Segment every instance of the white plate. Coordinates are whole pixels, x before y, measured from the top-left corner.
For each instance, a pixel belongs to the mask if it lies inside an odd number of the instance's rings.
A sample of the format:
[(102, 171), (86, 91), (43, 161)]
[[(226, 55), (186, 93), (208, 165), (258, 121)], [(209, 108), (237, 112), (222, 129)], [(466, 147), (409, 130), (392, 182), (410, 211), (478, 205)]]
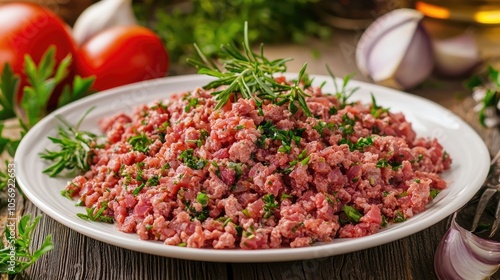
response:
[[(97, 120), (119, 111), (130, 111), (136, 105), (167, 97), (172, 93), (190, 90), (207, 83), (211, 78), (205, 76), (191, 75), (154, 80), (121, 87), (97, 94), (73, 103), (58, 110), (45, 118), (29, 131), (19, 146), (15, 158), (17, 177), (18, 182), (26, 196), (45, 213), (66, 226), (92, 238), (117, 246), (137, 251), (170, 257), (207, 261), (234, 262), (256, 262), (283, 261), (323, 257), (351, 252), (376, 246), (399, 239), (424, 229), (440, 221), (461, 207), (476, 193), (487, 174), (489, 166), (489, 154), (482, 140), (466, 123), (445, 108), (422, 98), (390, 89), (366, 83), (352, 81), (350, 85), (362, 88), (351, 98), (370, 103), (370, 93), (374, 94), (378, 103), (394, 112), (403, 112), (420, 136), (436, 137), (452, 157), (453, 161), (452, 168), (442, 175), (449, 185), (429, 206), (427, 210), (402, 223), (392, 225), (373, 235), (356, 239), (337, 239), (330, 243), (321, 243), (305, 248), (289, 248), (258, 250), (251, 251), (238, 249), (230, 250), (198, 249), (164, 245), (160, 242), (140, 240), (136, 234), (129, 234), (118, 231), (114, 225), (84, 221), (75, 215), (84, 212), (84, 207), (75, 207), (75, 202), (59, 195), (69, 178), (51, 178), (41, 172), (49, 164), (40, 159), (38, 154), (46, 148), (53, 146), (46, 136), (55, 136), (60, 123), (55, 116), (61, 115), (74, 124), (89, 107), (96, 106), (83, 123), (82, 129), (97, 132)], [(316, 76), (315, 81), (316, 85), (326, 80), (325, 92), (333, 92), (333, 84), (331, 78), (324, 76)]]

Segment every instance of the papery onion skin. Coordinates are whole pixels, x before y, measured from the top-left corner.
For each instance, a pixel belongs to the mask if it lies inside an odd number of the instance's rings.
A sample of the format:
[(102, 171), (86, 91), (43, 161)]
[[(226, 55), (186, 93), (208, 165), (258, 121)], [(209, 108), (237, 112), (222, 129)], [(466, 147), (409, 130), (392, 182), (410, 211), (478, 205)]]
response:
[(434, 261), (434, 266), (437, 277), (442, 280), (453, 279), (477, 280), (486, 279), (497, 271), (500, 265), (500, 243), (495, 241), (481, 238), (459, 225), (457, 221), (457, 215), (462, 215), (460, 210), (453, 215), (450, 228), (442, 239), (436, 250)]
[(435, 57), (435, 71), (437, 75), (448, 78), (467, 78), (483, 62), (480, 55), (478, 46), (472, 33), (466, 32), (454, 37), (441, 40), (436, 40), (433, 42)]
[(414, 10), (408, 9), (397, 9), (379, 18), (369, 26), (360, 39), (356, 53), (356, 58), (358, 67), (362, 73), (368, 76), (378, 83), (387, 86), (400, 89), (408, 89), (417, 85), (427, 78), (432, 72), (434, 65), (434, 56), (429, 35), (422, 25), (423, 14)]

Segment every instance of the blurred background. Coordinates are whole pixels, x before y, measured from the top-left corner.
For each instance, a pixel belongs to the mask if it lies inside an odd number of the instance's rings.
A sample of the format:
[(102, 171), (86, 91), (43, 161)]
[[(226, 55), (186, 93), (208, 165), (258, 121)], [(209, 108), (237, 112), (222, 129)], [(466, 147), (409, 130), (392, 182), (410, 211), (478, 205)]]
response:
[[(329, 64), (338, 77), (355, 72), (355, 79), (369, 81), (370, 79), (359, 71), (355, 56), (358, 41), (367, 27), (375, 20), (389, 11), (401, 8), (415, 8), (427, 16), (422, 22), (432, 38), (440, 39), (453, 37), (466, 31), (471, 33), (475, 38), (481, 59), (485, 62), (475, 72), (480, 72), (487, 64), (498, 65), (499, 49), (496, 47), (500, 40), (500, 0), (455, 0), (451, 1), (439, 0), (413, 1), (395, 0), (297, 0), (277, 1), (255, 0), (132, 0), (135, 15), (141, 25), (147, 26), (160, 36), (165, 45), (170, 57), (169, 76), (194, 73), (195, 69), (186, 64), (186, 58), (195, 56), (193, 41), (197, 43), (207, 55), (215, 55), (220, 45), (229, 42), (240, 42), (243, 36), (243, 22), (249, 20), (250, 40), (257, 47), (262, 42), (266, 44), (266, 55), (271, 58), (282, 57), (294, 57), (287, 70), (297, 72), (304, 63), (308, 61), (308, 73), (326, 74), (325, 64)], [(451, 102), (449, 94), (442, 98), (440, 92), (445, 88), (458, 98), (467, 94), (461, 84), (466, 77), (450, 79), (437, 75), (433, 76), (409, 91), (447, 105)], [(47, 7), (62, 17), (69, 25), (73, 25), (78, 16), (84, 9), (97, 1), (91, 0), (29, 0)], [(0, 2), (19, 2), (10, 0), (0, 0)]]

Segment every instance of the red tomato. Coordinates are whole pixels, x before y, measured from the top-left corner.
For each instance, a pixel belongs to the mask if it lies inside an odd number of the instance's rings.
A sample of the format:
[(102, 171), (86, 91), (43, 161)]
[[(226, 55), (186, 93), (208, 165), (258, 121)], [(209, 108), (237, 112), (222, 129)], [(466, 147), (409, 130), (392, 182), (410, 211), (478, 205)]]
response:
[[(26, 54), (30, 55), (37, 64), (43, 55), (52, 44), (56, 47), (56, 59), (57, 65), (68, 54), (72, 54), (73, 59), (77, 53), (76, 46), (69, 31), (69, 27), (52, 12), (35, 4), (25, 3), (10, 3), (8, 4), (0, 5), (0, 72), (3, 71), (5, 63), (9, 63), (12, 67), (14, 72), (21, 75), (21, 81), (19, 93), (27, 83), (23, 72), (24, 66), (24, 58)], [(51, 104), (56, 101), (60, 93), (60, 91), (51, 97)], [(71, 75), (76, 67), (71, 66), (69, 70)], [(18, 102), (22, 96), (18, 94)]]
[(138, 26), (120, 26), (107, 29), (91, 38), (82, 45), (80, 50), (79, 57), (80, 75), (85, 76), (95, 75), (96, 79), (94, 85), (94, 89), (99, 90), (103, 90), (122, 85), (165, 76), (168, 70), (169, 63), (167, 53), (161, 41), (156, 34), (146, 28)]

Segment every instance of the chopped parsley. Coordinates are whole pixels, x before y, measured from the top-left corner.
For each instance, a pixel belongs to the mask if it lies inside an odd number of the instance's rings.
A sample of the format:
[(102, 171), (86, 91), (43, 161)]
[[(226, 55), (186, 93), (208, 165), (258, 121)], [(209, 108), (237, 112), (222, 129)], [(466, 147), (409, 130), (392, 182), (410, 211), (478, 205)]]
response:
[(240, 163), (228, 162), (227, 167), (234, 170), (235, 172), (235, 180), (238, 181), (241, 175), (243, 175), (242, 167), (242, 163)]
[(344, 205), (342, 209), (343, 209), (343, 211), (349, 219), (350, 221), (358, 223), (363, 215), (358, 211), (358, 210), (353, 207), (346, 205)]
[(403, 164), (402, 162), (398, 162), (392, 161), (393, 162), (386, 161), (388, 160), (384, 158), (382, 159), (381, 159), (377, 162), (376, 167), (381, 168), (386, 168), (390, 167), (395, 171), (396, 171), (401, 168), (402, 168)]
[(206, 165), (208, 161), (201, 159), (194, 156), (194, 150), (192, 149), (187, 149), (182, 152), (178, 157), (179, 161), (180, 159), (184, 164), (192, 169), (197, 170), (203, 169)]
[(258, 138), (256, 143), (258, 147), (262, 148), (266, 148), (265, 145), (265, 139), (277, 140), (281, 141), (282, 146), (278, 150), (279, 152), (290, 153), (291, 151), (291, 146), (294, 141), (298, 147), (300, 143), (302, 135), (306, 128), (295, 129), (289, 130), (280, 130), (269, 121), (267, 121), (258, 126), (259, 131), (261, 132), (261, 136)]
[(207, 194), (203, 193), (199, 193), (196, 198), (196, 199), (198, 202), (199, 203), (204, 207), (208, 205), (209, 198), (208, 198)]
[(144, 182), (142, 183), (141, 184), (141, 185), (133, 190), (132, 194), (135, 196), (137, 196), (140, 192), (146, 185)]
[(185, 106), (184, 110), (186, 113), (190, 111), (192, 109), (190, 108), (195, 108), (199, 103), (199, 99), (195, 97), (187, 97), (188, 105)]
[(394, 222), (399, 223), (406, 221), (406, 219), (401, 211), (397, 211), (396, 214), (396, 216), (394, 218)]
[(430, 192), (430, 197), (433, 199), (437, 198), (436, 197), (440, 192), (440, 190), (436, 189), (431, 189)]
[(275, 201), (275, 196), (272, 194), (267, 194), (262, 198), (265, 203), (264, 207), (263, 205), (264, 214), (264, 218), (266, 218), (266, 219), (273, 215), (274, 215), (274, 211), (279, 205), (279, 203)]
[(149, 146), (151, 145), (152, 141), (151, 139), (147, 137), (143, 132), (142, 134), (131, 137), (126, 141), (131, 145), (133, 150), (138, 152), (147, 153), (149, 150)]

